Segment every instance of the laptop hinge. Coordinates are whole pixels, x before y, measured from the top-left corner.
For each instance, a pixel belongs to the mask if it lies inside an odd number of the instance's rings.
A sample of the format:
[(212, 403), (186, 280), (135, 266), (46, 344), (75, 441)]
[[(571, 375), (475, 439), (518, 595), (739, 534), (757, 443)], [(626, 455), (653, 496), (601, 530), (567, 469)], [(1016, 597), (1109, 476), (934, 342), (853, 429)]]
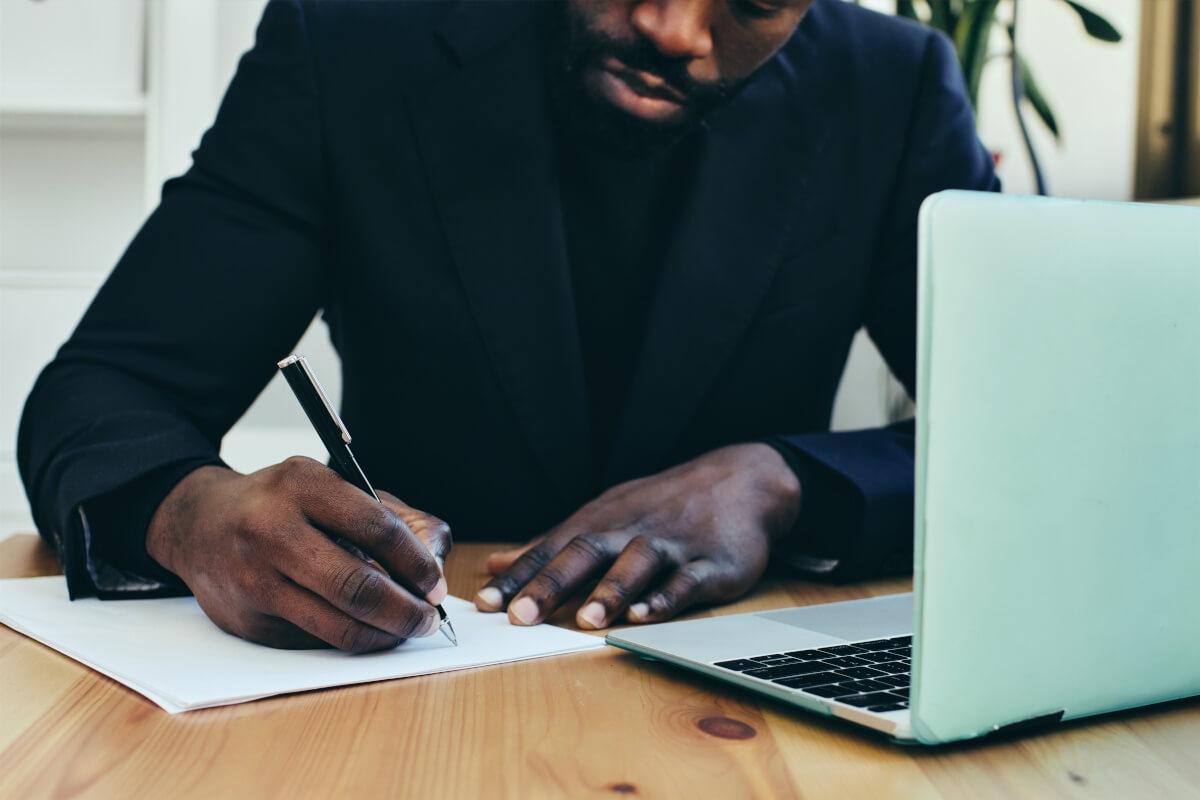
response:
[(1040, 729), (1051, 727), (1061, 722), (1066, 710), (1061, 709), (1054, 712), (996, 727), (988, 736), (1003, 736), (1012, 734), (1024, 735)]

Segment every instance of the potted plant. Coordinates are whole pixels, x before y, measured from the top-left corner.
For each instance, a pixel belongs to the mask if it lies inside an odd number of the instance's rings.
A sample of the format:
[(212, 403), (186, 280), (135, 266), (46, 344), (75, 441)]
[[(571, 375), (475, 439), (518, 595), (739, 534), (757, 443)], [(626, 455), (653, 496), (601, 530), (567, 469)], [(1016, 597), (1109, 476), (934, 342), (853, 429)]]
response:
[[(1041, 91), (1028, 64), (1018, 51), (1017, 42), (1018, 8), (1021, 0), (896, 0), (896, 14), (922, 22), (947, 34), (954, 43), (963, 72), (971, 105), (978, 109), (980, 84), (984, 66), (994, 54), (988, 52), (993, 27), (998, 26), (1006, 33), (1007, 49), (1001, 56), (1008, 58), (1011, 74), (1011, 96), (1015, 115), (1034, 174), (1038, 193), (1045, 194), (1046, 189), (1037, 154), (1029, 136), (1024, 115), (1024, 105), (1026, 101), (1057, 141), (1059, 134), (1059, 126), (1051, 106)], [(1061, 0), (1078, 16), (1087, 35), (1103, 42), (1120, 42), (1122, 35), (1108, 20), (1075, 0)]]

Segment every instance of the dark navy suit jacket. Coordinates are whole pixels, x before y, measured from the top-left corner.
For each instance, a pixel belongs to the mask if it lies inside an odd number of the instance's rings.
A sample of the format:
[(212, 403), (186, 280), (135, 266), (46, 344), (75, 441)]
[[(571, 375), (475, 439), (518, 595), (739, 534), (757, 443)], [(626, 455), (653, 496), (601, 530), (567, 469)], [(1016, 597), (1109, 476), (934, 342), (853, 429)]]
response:
[(131, 537), (139, 549), (145, 531), (102, 531), (87, 525), (88, 503), (166, 465), (216, 460), (221, 438), (254, 399), (316, 313), (323, 312), (343, 364), (343, 412), (360, 460), (376, 484), (449, 521), (459, 539), (529, 538), (561, 520), (607, 485), (657, 471), (724, 444), (779, 437), (807, 477), (806, 510), (822, 509), (822, 530), (799, 530), (787, 546), (814, 549), (847, 578), (907, 567), (911, 545), (912, 435), (904, 428), (830, 434), (831, 406), (853, 335), (865, 325), (897, 376), (912, 391), (915, 365), (915, 235), (918, 204), (937, 189), (995, 189), (991, 159), (979, 143), (952, 46), (925, 28), (833, 0), (816, 0), (794, 36), (733, 102), (711, 115), (701, 133), (696, 182), (662, 272), (628, 406), (602, 480), (592, 476), (588, 414), (560, 205), (555, 141), (544, 81), (539, 3), (272, 2), (188, 173), (166, 184), (161, 205), (141, 229), (71, 338), (38, 380), (23, 417), (18, 457), (39, 528), (61, 551), (74, 595), (155, 586), (154, 579), (107, 586), (89, 557), (107, 537)]

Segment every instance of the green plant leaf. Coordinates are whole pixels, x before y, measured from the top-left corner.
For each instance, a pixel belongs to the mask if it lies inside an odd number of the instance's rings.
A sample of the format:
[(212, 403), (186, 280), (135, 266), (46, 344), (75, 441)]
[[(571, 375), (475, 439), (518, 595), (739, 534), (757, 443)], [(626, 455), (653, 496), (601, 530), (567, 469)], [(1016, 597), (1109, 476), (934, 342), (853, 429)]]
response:
[(983, 68), (987, 60), (989, 40), (999, 0), (979, 0), (965, 6), (955, 28), (954, 40), (967, 85), (968, 95), (973, 107), (978, 108), (978, 95)]
[(1028, 100), (1037, 114), (1052, 134), (1056, 141), (1060, 140), (1058, 125), (1053, 111), (1038, 85), (1026, 60), (1020, 56), (1019, 61), (1020, 75), (1024, 93), (1024, 97)]
[(913, 0), (896, 0), (896, 15), (914, 20), (920, 20)]
[(1122, 35), (1107, 19), (1085, 7), (1074, 0), (1062, 0), (1078, 14), (1087, 33), (1094, 38), (1108, 42), (1118, 42), (1122, 40)]
[(952, 36), (957, 20), (957, 16), (951, 6), (950, 0), (928, 0), (931, 13), (929, 25)]

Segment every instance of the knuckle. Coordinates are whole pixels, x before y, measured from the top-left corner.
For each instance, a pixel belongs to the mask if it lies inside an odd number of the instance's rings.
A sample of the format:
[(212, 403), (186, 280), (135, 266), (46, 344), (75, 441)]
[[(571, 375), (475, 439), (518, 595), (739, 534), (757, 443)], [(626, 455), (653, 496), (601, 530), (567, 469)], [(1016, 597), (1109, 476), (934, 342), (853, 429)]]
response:
[(384, 599), (384, 585), (382, 575), (365, 565), (356, 565), (345, 570), (339, 581), (337, 592), (342, 601), (343, 606), (351, 613), (357, 615), (370, 614), (378, 609)]
[(262, 593), (262, 581), (260, 572), (254, 568), (244, 567), (237, 570), (234, 576), (234, 582), (240, 593), (246, 598), (257, 601)]
[(309, 482), (323, 469), (323, 465), (313, 459), (302, 456), (291, 456), (281, 462), (274, 476), (278, 485), (287, 488), (296, 488)]
[(377, 493), (381, 500), (390, 505), (394, 505), (401, 508), (405, 508), (408, 506), (401, 499), (392, 493), (381, 489), (377, 489)]
[(535, 582), (531, 587), (531, 593), (547, 596), (556, 596), (562, 594), (566, 588), (566, 581), (563, 575), (557, 570), (553, 568), (545, 568), (538, 576)]
[(635, 536), (627, 545), (627, 549), (637, 553), (657, 559), (661, 557), (661, 550), (658, 543), (658, 538), (643, 533)]
[(544, 546), (540, 545), (529, 549), (518, 561), (523, 566), (535, 571), (541, 570), (549, 563), (553, 556), (553, 552)]
[(661, 599), (658, 605), (663, 609), (674, 608), (683, 602), (686, 597), (698, 590), (701, 584), (700, 578), (693, 570), (685, 568), (679, 571), (671, 582), (663, 590), (660, 594)]
[(431, 624), (432, 620), (429, 616), (415, 609), (408, 609), (403, 613), (397, 633), (404, 638), (409, 638), (425, 631)]
[(278, 518), (271, 504), (263, 502), (253, 501), (244, 505), (237, 516), (239, 533), (255, 539), (268, 537), (274, 533), (278, 526)]
[(489, 585), (500, 590), (503, 595), (510, 597), (535, 575), (544, 575), (543, 571), (552, 559), (555, 552), (542, 545), (538, 545), (525, 552), (505, 573), (495, 578)]
[(294, 455), (286, 458), (282, 463), (285, 472), (294, 475), (312, 473), (315, 468), (321, 467), (320, 463), (306, 456)]
[(677, 577), (676, 584), (679, 594), (687, 594), (700, 588), (702, 582), (699, 574), (693, 569), (685, 567), (681, 569)]
[(596, 590), (597, 599), (606, 604), (616, 598), (627, 598), (633, 594), (634, 586), (622, 575), (613, 575), (606, 576)]
[(389, 512), (381, 508), (378, 513), (372, 514), (363, 521), (363, 534), (367, 540), (377, 547), (387, 550), (395, 549), (400, 540), (401, 529), (396, 517)]
[(603, 559), (607, 549), (601, 536), (593, 533), (584, 533), (575, 537), (568, 543), (567, 547), (574, 555), (585, 558), (589, 561), (598, 561)]
[(414, 580), (418, 588), (423, 592), (431, 592), (441, 578), (441, 573), (438, 568), (437, 563), (429, 552), (422, 547), (420, 551), (414, 554), (412, 560), (416, 574)]

